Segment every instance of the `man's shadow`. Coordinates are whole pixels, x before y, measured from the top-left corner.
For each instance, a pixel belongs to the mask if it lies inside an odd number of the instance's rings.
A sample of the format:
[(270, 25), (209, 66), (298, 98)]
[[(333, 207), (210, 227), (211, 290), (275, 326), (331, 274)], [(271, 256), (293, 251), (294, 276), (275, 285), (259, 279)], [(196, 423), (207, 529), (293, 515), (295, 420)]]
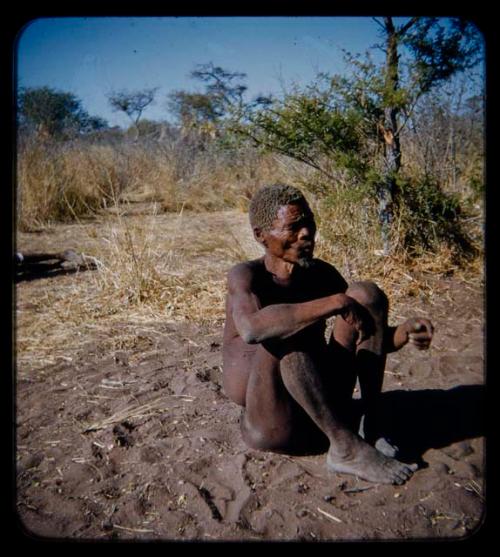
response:
[(407, 462), (421, 461), (423, 455), (428, 449), (446, 447), (456, 442), (485, 435), (485, 385), (462, 385), (447, 390), (437, 389), (430, 389), (414, 391), (395, 390), (382, 393), (377, 414), (377, 431), (399, 448), (398, 459)]

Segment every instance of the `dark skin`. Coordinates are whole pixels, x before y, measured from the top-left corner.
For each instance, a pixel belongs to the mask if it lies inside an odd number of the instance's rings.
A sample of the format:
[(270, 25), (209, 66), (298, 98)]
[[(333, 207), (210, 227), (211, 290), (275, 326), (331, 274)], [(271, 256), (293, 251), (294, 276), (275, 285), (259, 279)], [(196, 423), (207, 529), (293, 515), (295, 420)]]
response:
[[(312, 445), (323, 443), (327, 451), (327, 466), (333, 471), (351, 474), (366, 480), (381, 483), (402, 484), (410, 478), (418, 466), (393, 459), (395, 448), (377, 441), (376, 418), (365, 419), (364, 440), (350, 425), (352, 393), (358, 379), (366, 416), (376, 416), (376, 405), (382, 386), (386, 354), (400, 349), (409, 342), (421, 350), (429, 348), (434, 329), (429, 319), (413, 318), (393, 328), (387, 325), (388, 302), (384, 293), (372, 282), (361, 282), (349, 286), (334, 267), (313, 257), (316, 227), (313, 215), (307, 205), (299, 203), (281, 206), (269, 230), (254, 228), (254, 237), (265, 249), (265, 257), (236, 265), (229, 273), (223, 352), (224, 358), (224, 389), (229, 398), (244, 408), (241, 423), (243, 439), (251, 448), (291, 454), (310, 449)], [(336, 315), (332, 338), (325, 340), (325, 322)]]

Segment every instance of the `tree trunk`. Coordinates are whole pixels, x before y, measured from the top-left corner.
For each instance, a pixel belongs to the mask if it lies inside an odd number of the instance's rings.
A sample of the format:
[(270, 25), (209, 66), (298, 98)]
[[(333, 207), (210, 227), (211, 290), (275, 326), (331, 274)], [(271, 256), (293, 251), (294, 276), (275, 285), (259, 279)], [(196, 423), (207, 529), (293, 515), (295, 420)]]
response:
[(384, 255), (388, 255), (391, 251), (390, 230), (393, 219), (393, 210), (396, 193), (396, 177), (401, 165), (401, 157), (400, 142), (398, 132), (398, 119), (399, 109), (394, 104), (394, 95), (398, 89), (398, 64), (399, 60), (398, 51), (398, 36), (391, 17), (384, 18), (387, 37), (385, 88), (386, 96), (386, 105), (384, 109), (383, 136), (385, 145), (384, 154), (384, 171), (382, 180), (377, 189), (377, 194), (379, 205), (379, 216), (382, 232), (383, 249)]

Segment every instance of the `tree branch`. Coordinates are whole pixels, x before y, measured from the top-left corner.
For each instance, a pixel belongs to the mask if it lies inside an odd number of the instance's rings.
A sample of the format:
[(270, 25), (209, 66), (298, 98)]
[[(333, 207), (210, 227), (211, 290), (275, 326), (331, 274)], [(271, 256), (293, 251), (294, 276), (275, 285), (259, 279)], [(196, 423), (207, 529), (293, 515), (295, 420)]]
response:
[(386, 29), (384, 25), (375, 17), (370, 18), (385, 31)]
[(412, 17), (409, 21), (400, 28), (396, 33), (399, 37), (403, 36), (414, 24), (418, 21), (419, 17)]

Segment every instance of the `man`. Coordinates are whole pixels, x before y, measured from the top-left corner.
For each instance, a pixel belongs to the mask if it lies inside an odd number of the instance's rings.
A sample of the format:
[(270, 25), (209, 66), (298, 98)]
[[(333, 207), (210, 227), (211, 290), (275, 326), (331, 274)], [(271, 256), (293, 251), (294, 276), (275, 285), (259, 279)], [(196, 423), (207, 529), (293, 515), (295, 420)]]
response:
[[(352, 474), (368, 481), (383, 483), (402, 484), (411, 477), (418, 465), (402, 463), (394, 458), (396, 449), (383, 440), (377, 441), (375, 404), (381, 391), (386, 354), (398, 350), (409, 342), (421, 349), (429, 348), (434, 328), (428, 319), (415, 318), (393, 328), (387, 325), (388, 302), (384, 293), (372, 282), (354, 283), (350, 287), (334, 267), (313, 257), (316, 228), (313, 214), (303, 194), (295, 187), (279, 184), (264, 187), (255, 194), (250, 205), (250, 221), (256, 240), (266, 249), (263, 258), (235, 265), (229, 272), (223, 349), (224, 389), (229, 398), (244, 408), (241, 421), (243, 440), (252, 448), (292, 454), (310, 450), (326, 441), (328, 469), (338, 472)], [(357, 378), (360, 385), (365, 423), (364, 439), (352, 430), (351, 400)], [(336, 316), (332, 337), (325, 340), (326, 318)]]

